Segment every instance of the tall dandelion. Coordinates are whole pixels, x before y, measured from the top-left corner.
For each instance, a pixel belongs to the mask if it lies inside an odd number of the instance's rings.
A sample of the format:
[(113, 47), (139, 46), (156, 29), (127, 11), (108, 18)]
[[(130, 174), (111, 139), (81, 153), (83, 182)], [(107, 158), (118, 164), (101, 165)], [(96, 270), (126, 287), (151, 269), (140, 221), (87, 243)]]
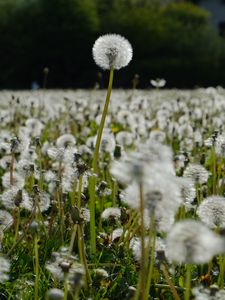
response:
[(121, 36), (117, 34), (107, 34), (99, 37), (95, 42), (92, 51), (94, 60), (96, 64), (105, 70), (110, 70), (109, 84), (108, 87), (105, 103), (99, 128), (96, 142), (93, 163), (93, 171), (96, 172), (97, 170), (97, 165), (99, 149), (103, 130), (106, 117), (110, 100), (111, 90), (112, 90), (113, 76), (114, 70), (118, 70), (128, 65), (132, 58), (133, 52), (132, 47), (128, 40)]
[[(94, 174), (96, 174), (98, 170), (98, 160), (99, 150), (101, 142), (104, 125), (106, 118), (112, 89), (113, 79), (114, 70), (118, 70), (128, 65), (132, 58), (133, 54), (132, 47), (128, 40), (121, 36), (117, 34), (105, 34), (107, 35), (100, 36), (95, 42), (93, 46), (92, 52), (95, 63), (100, 67), (105, 70), (110, 70), (108, 89), (101, 119), (98, 131), (95, 147), (93, 159), (93, 165), (92, 165)], [(92, 176), (89, 183), (90, 199), (90, 207), (91, 217), (90, 222), (91, 244), (91, 252), (94, 253), (96, 252), (95, 215), (95, 195), (96, 177)]]

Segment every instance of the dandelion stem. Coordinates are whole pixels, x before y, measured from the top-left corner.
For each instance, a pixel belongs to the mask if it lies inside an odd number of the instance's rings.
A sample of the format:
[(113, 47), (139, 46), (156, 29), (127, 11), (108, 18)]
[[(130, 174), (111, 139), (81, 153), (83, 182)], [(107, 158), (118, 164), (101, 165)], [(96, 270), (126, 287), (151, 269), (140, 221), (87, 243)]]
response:
[[(147, 253), (147, 255), (145, 256), (149, 257), (149, 251), (151, 246), (151, 254), (150, 263), (148, 271), (146, 287), (146, 292), (145, 299), (147, 300), (148, 298), (149, 291), (151, 284), (153, 273), (154, 267), (155, 251), (156, 233), (155, 228), (155, 224), (154, 213), (152, 213), (151, 216), (150, 232), (149, 241), (149, 245)], [(152, 242), (152, 246), (151, 244)]]
[(212, 171), (213, 187), (213, 195), (217, 194), (216, 193), (216, 189), (217, 177), (217, 165), (215, 151), (213, 147), (211, 152), (212, 156)]
[(14, 165), (15, 155), (13, 151), (11, 155), (10, 168), (10, 187), (12, 187), (14, 183), (13, 175)]
[(184, 300), (190, 300), (191, 288), (191, 266), (192, 265), (188, 264), (186, 266), (186, 271), (185, 286), (186, 290), (185, 288)]
[(141, 264), (140, 269), (139, 280), (136, 292), (135, 299), (136, 300), (138, 300), (141, 293), (141, 299), (144, 299), (145, 289), (145, 285), (146, 277), (145, 279), (146, 271), (146, 262), (145, 257), (146, 259), (145, 250), (145, 233), (144, 214), (144, 201), (143, 186), (141, 182), (139, 187), (140, 201), (140, 209), (141, 227), (140, 225), (141, 233)]
[(65, 274), (64, 283), (64, 300), (67, 300), (68, 296), (68, 274)]
[(39, 261), (38, 244), (38, 238), (37, 233), (35, 233), (34, 242), (35, 259), (35, 283), (34, 290), (35, 298), (33, 299), (38, 300), (38, 295), (39, 279)]
[(81, 197), (82, 189), (83, 177), (81, 174), (79, 177), (78, 190), (77, 202), (77, 206), (80, 210), (81, 204)]
[(103, 130), (106, 117), (110, 100), (111, 90), (112, 92), (113, 76), (114, 70), (112, 66), (110, 69), (110, 74), (108, 88), (104, 107), (100, 124), (97, 136), (93, 159), (93, 163), (92, 167), (93, 167), (94, 176), (91, 176), (89, 182), (90, 205), (90, 240), (91, 238), (90, 245), (91, 253), (94, 254), (96, 253), (96, 242), (95, 221), (95, 194), (96, 178), (94, 177), (98, 170), (98, 159), (99, 151), (102, 135)]
[(172, 281), (169, 276), (168, 272), (165, 265), (163, 264), (162, 263), (160, 267), (163, 273), (166, 280), (175, 300), (180, 300), (180, 298), (174, 285)]
[(220, 271), (218, 279), (218, 286), (222, 289), (224, 289), (224, 283), (225, 267), (225, 260), (223, 255), (220, 255), (219, 258), (219, 265)]
[(96, 253), (96, 238), (95, 219), (95, 195), (96, 177), (94, 176), (90, 176), (89, 179), (89, 187), (90, 205), (90, 243), (90, 250), (91, 254), (95, 255)]
[(76, 223), (73, 228), (72, 235), (71, 234), (71, 239), (69, 247), (69, 254), (72, 254), (74, 243), (76, 237), (77, 229), (78, 225)]
[(85, 272), (85, 283), (87, 287), (88, 283), (91, 283), (91, 277), (88, 268), (88, 266), (86, 258), (84, 243), (84, 239), (83, 224), (79, 224), (78, 227), (78, 245), (80, 258), (83, 266), (84, 266)]
[(105, 121), (107, 114), (109, 104), (110, 100), (111, 91), (112, 91), (113, 78), (114, 70), (112, 66), (110, 69), (110, 74), (108, 88), (105, 103), (104, 107), (100, 124), (97, 136), (97, 138), (94, 152), (93, 163), (92, 168), (93, 166), (93, 172), (96, 173), (97, 173), (98, 165), (97, 167), (98, 162), (98, 158), (100, 145)]
[(14, 244), (12, 245), (15, 245), (18, 238), (19, 233), (20, 217), (20, 211), (19, 207), (18, 207), (15, 213), (15, 220), (16, 224), (15, 227), (15, 231)]

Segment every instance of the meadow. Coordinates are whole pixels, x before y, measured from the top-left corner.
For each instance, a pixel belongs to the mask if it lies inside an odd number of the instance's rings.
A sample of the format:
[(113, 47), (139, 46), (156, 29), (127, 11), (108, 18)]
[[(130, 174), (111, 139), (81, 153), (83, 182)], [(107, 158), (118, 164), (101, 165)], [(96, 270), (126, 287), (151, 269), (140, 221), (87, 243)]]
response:
[(158, 88), (149, 90), (113, 90), (103, 132), (97, 166), (97, 172), (93, 172), (92, 161), (106, 90), (61, 90), (57, 91), (43, 90), (18, 92), (4, 91), (0, 92), (0, 179), (0, 300), (21, 299), (94, 299), (197, 299), (225, 299), (224, 283), (225, 263), (225, 208), (224, 187), (225, 173), (225, 90), (220, 87), (193, 90), (162, 90)]

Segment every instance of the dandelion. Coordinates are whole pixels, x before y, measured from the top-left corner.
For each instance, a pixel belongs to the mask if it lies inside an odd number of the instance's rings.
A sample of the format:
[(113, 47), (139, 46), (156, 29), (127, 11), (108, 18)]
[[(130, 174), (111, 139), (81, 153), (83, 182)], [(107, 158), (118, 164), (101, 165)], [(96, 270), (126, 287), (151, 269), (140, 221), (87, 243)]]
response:
[(3, 230), (3, 231), (10, 227), (13, 223), (13, 218), (10, 213), (9, 213), (5, 210), (0, 210), (0, 231)]
[(166, 82), (166, 80), (165, 79), (161, 79), (157, 78), (158, 79), (152, 80), (154, 79), (150, 80), (151, 85), (157, 88), (160, 88), (165, 86)]
[[(37, 197), (38, 201), (38, 209), (40, 209), (40, 212), (43, 212), (48, 210), (50, 206), (50, 195), (48, 193), (44, 192), (37, 193), (39, 194), (34, 196)], [(34, 199), (31, 198), (33, 197), (24, 197), (21, 206), (25, 209), (29, 211), (32, 211), (34, 207), (35, 203)]]
[(12, 187), (8, 190), (4, 191), (0, 198), (1, 198), (1, 201), (4, 207), (8, 209), (14, 209), (17, 207), (23, 207), (23, 202), (25, 202), (25, 203), (30, 201), (29, 197), (26, 191), (24, 190), (19, 190), (16, 188), (14, 187)]
[(125, 131), (120, 131), (116, 136), (116, 140), (118, 144), (124, 146), (128, 146), (132, 145), (134, 138), (132, 133)]
[(218, 228), (224, 229), (225, 227), (225, 198), (220, 196), (211, 196), (206, 198), (201, 202), (201, 203), (197, 210), (197, 213), (202, 222), (209, 226), (211, 228), (215, 228), (220, 227)]
[(103, 211), (101, 216), (103, 220), (113, 219), (117, 219), (117, 220), (119, 219), (121, 215), (121, 211), (120, 208), (112, 207), (111, 208), (107, 208)]
[(191, 220), (186, 220), (177, 222), (169, 233), (167, 237), (166, 244), (166, 255), (169, 260), (179, 263), (184, 263), (203, 264), (208, 262), (216, 255), (224, 251), (224, 242), (221, 237), (217, 235), (207, 227), (201, 223), (197, 221)]
[[(133, 52), (132, 48), (129, 42), (123, 37), (119, 35), (115, 34), (108, 34), (98, 38), (94, 44), (92, 51), (94, 60), (101, 68), (110, 70), (108, 89), (101, 119), (97, 136), (94, 153), (92, 167), (93, 165), (93, 171), (96, 175), (98, 167), (98, 161), (99, 151), (101, 143), (104, 126), (107, 115), (110, 99), (112, 89), (114, 69), (118, 70), (119, 69), (126, 66), (132, 58)], [(94, 253), (96, 252), (96, 244), (95, 221), (95, 192), (96, 178), (92, 176), (90, 179), (89, 191), (91, 195), (90, 200), (90, 206), (91, 216), (90, 225), (91, 247), (91, 252)]]
[(193, 179), (196, 182), (194, 183), (202, 184), (206, 183), (208, 179), (210, 174), (203, 166), (196, 164), (189, 164), (185, 170), (184, 171), (183, 176), (186, 177)]
[[(23, 189), (25, 184), (25, 180), (18, 172), (14, 171), (13, 174), (13, 186), (17, 188), (18, 189)], [(10, 178), (10, 172), (7, 172), (3, 175), (2, 180), (2, 184), (4, 188), (9, 189), (11, 187)]]
[(108, 69), (108, 70), (112, 67), (117, 70), (118, 70), (128, 65), (131, 59), (132, 59), (133, 51), (131, 45), (128, 41), (128, 40), (121, 36), (117, 34), (105, 34), (107, 35), (100, 36), (96, 41), (92, 49), (93, 57), (97, 65), (104, 69)]
[(67, 277), (70, 285), (74, 286), (76, 275), (80, 274), (79, 278), (79, 284), (76, 280), (77, 285), (81, 286), (83, 285), (83, 281), (84, 271), (82, 265), (78, 263), (76, 257), (73, 256), (68, 253), (68, 249), (66, 248), (61, 248), (59, 252), (56, 252), (52, 253), (52, 261), (46, 264), (46, 269), (51, 273), (53, 277), (59, 279), (57, 280), (64, 281)]
[(56, 146), (59, 148), (67, 148), (69, 146), (74, 146), (76, 143), (75, 137), (71, 134), (66, 134), (62, 135), (58, 138), (56, 142)]
[(40, 136), (43, 128), (44, 128), (44, 127), (43, 123), (39, 120), (38, 119), (30, 118), (31, 119), (27, 119), (25, 123), (26, 127), (28, 130), (28, 134), (33, 137)]

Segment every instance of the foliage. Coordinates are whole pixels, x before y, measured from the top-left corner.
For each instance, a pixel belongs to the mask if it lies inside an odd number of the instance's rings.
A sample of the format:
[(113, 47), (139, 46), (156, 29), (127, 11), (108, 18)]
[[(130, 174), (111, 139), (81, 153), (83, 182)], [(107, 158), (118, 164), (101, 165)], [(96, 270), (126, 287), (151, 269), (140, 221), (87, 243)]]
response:
[(222, 84), (222, 79), (225, 74), (224, 64), (225, 56), (225, 42), (214, 29), (209, 26), (208, 13), (202, 9), (188, 2), (171, 3), (165, 0), (163, 5), (159, 5), (159, 1), (128, 0), (124, 1), (116, 0), (112, 1), (96, 0), (50, 0), (8, 1), (0, 0), (0, 28), (1, 44), (0, 53), (1, 61), (0, 88), (29, 88), (32, 81), (37, 81), (41, 87), (43, 83), (43, 67), (49, 67), (50, 71), (48, 87), (90, 87), (94, 85), (97, 71), (90, 55), (93, 42), (99, 34), (113, 32), (124, 35), (131, 41), (135, 54), (135, 60), (128, 69), (120, 73), (119, 82), (124, 86), (131, 86), (131, 81), (135, 73), (139, 73), (141, 77), (140, 87), (149, 87), (149, 78), (158, 77), (166, 77), (169, 86), (187, 86), (213, 84)]

